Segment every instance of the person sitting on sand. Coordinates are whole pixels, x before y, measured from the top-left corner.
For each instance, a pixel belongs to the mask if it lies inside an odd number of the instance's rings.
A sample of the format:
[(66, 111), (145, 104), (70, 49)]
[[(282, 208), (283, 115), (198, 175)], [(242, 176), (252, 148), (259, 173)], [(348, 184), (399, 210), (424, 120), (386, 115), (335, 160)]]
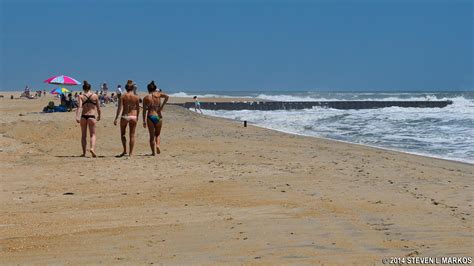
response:
[(72, 95), (73, 94), (69, 93), (65, 100), (65, 106), (69, 112), (70, 111), (72, 110)]
[(48, 113), (54, 112), (55, 110), (55, 105), (53, 101), (50, 101), (47, 106), (43, 108), (43, 112)]
[(81, 157), (85, 157), (86, 152), (87, 140), (87, 128), (89, 128), (90, 138), (90, 152), (94, 158), (97, 156), (95, 152), (96, 136), (96, 125), (97, 121), (100, 121), (101, 113), (98, 95), (91, 92), (91, 85), (85, 80), (83, 84), (83, 89), (84, 93), (78, 97), (79, 102), (78, 104), (78, 108), (76, 112), (76, 120), (81, 126), (81, 130), (82, 136), (81, 140), (82, 146), (82, 153)]
[(201, 111), (200, 103), (197, 98), (197, 96), (195, 96), (193, 97), (195, 105), (194, 108), (196, 113), (198, 109), (202, 115), (203, 114), (202, 109)]
[(77, 98), (75, 98), (73, 97), (71, 101), (71, 105), (72, 109), (76, 109), (78, 106), (78, 102)]
[(123, 152), (117, 157), (121, 157), (127, 154), (126, 149), (126, 136), (125, 138), (127, 124), (129, 127), (129, 138), (130, 136), (129, 145), (129, 156), (133, 156), (133, 151), (135, 140), (135, 131), (138, 119), (139, 111), (140, 110), (139, 103), (139, 97), (133, 94), (134, 87), (133, 83), (130, 79), (125, 87), (126, 93), (122, 94), (119, 100), (120, 102), (117, 109), (116, 116), (114, 121), (114, 125), (117, 125), (118, 116), (122, 111), (120, 122), (120, 130), (122, 143), (123, 147)]
[(112, 92), (110, 98), (110, 102), (112, 103), (116, 103), (117, 101), (117, 97), (114, 92)]
[(66, 98), (65, 94), (61, 93), (60, 96), (60, 106), (62, 106), (66, 107)]
[(45, 113), (62, 112), (67, 112), (68, 110), (63, 106), (55, 106), (55, 103), (52, 101), (50, 101), (47, 106), (43, 108), (43, 112)]
[(34, 99), (38, 98), (35, 96), (30, 95), (32, 94), (25, 95), (27, 94), (23, 93), (20, 95), (20, 98)]
[[(161, 111), (168, 100), (169, 96), (163, 93), (157, 92), (157, 87), (153, 80), (147, 87), (149, 94), (144, 98), (143, 103), (143, 127), (146, 128), (148, 124), (150, 147), (152, 151), (152, 156), (155, 156), (156, 153), (160, 154), (160, 136), (163, 120)], [(161, 105), (161, 98), (165, 99)], [(146, 110), (148, 112), (145, 114)]]

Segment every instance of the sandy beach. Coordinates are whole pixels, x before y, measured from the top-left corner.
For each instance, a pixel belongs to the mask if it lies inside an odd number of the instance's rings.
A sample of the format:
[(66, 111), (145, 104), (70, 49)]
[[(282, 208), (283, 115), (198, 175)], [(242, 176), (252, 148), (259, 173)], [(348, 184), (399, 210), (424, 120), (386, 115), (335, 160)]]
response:
[[(73, 113), (39, 113), (52, 96), (35, 100), (10, 99), (10, 93), (1, 92), (6, 97), (0, 99), (0, 214), (0, 264), (166, 264), (381, 264), (384, 257), (465, 257), (474, 255), (473, 208), (474, 165), (413, 155), (322, 139), (292, 135), (252, 126), (244, 128), (240, 122), (200, 115), (172, 104), (165, 107), (161, 154), (156, 157), (149, 156), (148, 131), (138, 127), (135, 157), (115, 158), (121, 151), (119, 128), (112, 124), (116, 109), (112, 104), (102, 109), (102, 120), (98, 123), (97, 148), (98, 158), (81, 158), (80, 129)], [(171, 102), (191, 100), (183, 98)]]

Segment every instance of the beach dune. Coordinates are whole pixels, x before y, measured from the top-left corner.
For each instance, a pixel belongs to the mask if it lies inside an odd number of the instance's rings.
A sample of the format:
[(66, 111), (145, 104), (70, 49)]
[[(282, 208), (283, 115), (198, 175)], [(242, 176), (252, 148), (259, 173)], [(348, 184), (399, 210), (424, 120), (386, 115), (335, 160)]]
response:
[(158, 157), (149, 157), (148, 132), (142, 126), (138, 129), (134, 157), (115, 158), (121, 151), (119, 128), (112, 125), (116, 109), (111, 104), (103, 109), (102, 121), (98, 122), (97, 148), (98, 158), (80, 158), (80, 130), (73, 113), (36, 114), (50, 100), (50, 96), (38, 100), (0, 99), (0, 214), (0, 264), (75, 264), (98, 263), (149, 264), (153, 263), (184, 264), (260, 263), (265, 264), (381, 264), (383, 258), (415, 256), (432, 257), (471, 257), (474, 244), (472, 212), (474, 165), (413, 155), (322, 139), (292, 135), (252, 126), (244, 128), (240, 122), (200, 115), (177, 106), (165, 106), (161, 153)]

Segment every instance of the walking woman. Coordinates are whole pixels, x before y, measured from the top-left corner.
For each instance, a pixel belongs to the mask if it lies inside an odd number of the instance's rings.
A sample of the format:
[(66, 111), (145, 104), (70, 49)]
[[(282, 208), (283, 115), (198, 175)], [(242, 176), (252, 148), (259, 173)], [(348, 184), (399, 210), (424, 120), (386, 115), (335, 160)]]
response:
[(138, 120), (139, 112), (140, 108), (139, 103), (139, 97), (134, 94), (135, 86), (130, 79), (125, 86), (126, 93), (122, 94), (118, 101), (120, 101), (117, 109), (116, 116), (114, 121), (114, 125), (118, 125), (117, 124), (118, 117), (121, 112), (120, 127), (121, 137), (123, 148), (123, 152), (117, 157), (121, 157), (127, 154), (126, 147), (126, 132), (127, 124), (129, 127), (129, 156), (133, 156), (133, 150), (135, 142), (135, 132)]
[[(149, 138), (150, 146), (152, 153), (152, 157), (160, 153), (160, 135), (163, 122), (163, 118), (161, 112), (164, 106), (168, 102), (169, 96), (163, 93), (157, 91), (157, 87), (153, 80), (147, 87), (149, 94), (144, 98), (143, 103), (143, 126), (145, 129), (148, 125), (150, 140)], [(162, 104), (161, 102), (161, 98), (165, 98)]]
[(80, 123), (82, 135), (81, 141), (82, 145), (82, 153), (81, 157), (85, 157), (86, 152), (87, 140), (87, 128), (89, 128), (90, 140), (90, 151), (93, 158), (97, 157), (95, 152), (96, 136), (96, 123), (100, 120), (101, 114), (100, 106), (98, 96), (91, 91), (91, 85), (87, 81), (83, 81), (83, 89), (84, 93), (78, 97), (79, 102), (77, 111), (76, 112), (76, 121)]

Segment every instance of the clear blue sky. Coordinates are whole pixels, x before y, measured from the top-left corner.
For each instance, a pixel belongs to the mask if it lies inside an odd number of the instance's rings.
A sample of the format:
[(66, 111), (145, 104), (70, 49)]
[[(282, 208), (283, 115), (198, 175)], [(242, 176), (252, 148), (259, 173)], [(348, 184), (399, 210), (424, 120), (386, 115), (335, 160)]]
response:
[(128, 79), (134, 79), (142, 89), (152, 78), (163, 88), (169, 91), (228, 91), (295, 90), (473, 90), (473, 24), (473, 0), (414, 0), (278, 1), (221, 1), (81, 0), (0, 0), (0, 69), (0, 86), (1, 90), (22, 89), (27, 84), (34, 88), (52, 88), (41, 81), (55, 74), (67, 74), (80, 80), (88, 80), (95, 88), (106, 80), (112, 88)]

